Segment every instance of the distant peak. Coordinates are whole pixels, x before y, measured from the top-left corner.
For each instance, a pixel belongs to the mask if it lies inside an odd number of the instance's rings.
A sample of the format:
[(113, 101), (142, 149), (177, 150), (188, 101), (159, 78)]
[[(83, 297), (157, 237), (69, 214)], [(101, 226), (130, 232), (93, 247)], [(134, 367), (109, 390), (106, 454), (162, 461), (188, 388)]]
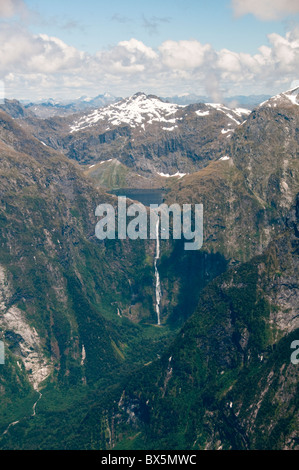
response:
[[(284, 95), (289, 98), (291, 97), (295, 97), (296, 98), (299, 94), (299, 86), (296, 87), (291, 89), (281, 94)], [(299, 104), (297, 99), (295, 104)], [(292, 101), (294, 102), (293, 98)]]
[(266, 106), (267, 107), (277, 107), (277, 105), (281, 103), (290, 102), (294, 105), (295, 105), (299, 106), (299, 88), (298, 86), (296, 87), (291, 89), (283, 92), (272, 97), (268, 100), (260, 104), (260, 107)]
[(165, 102), (155, 95), (147, 95), (143, 92), (138, 92), (130, 97), (96, 110), (85, 116), (71, 126), (71, 132), (75, 132), (94, 125), (101, 122), (106, 124), (106, 131), (112, 127), (122, 125), (128, 125), (133, 128), (139, 127), (144, 130), (145, 126), (155, 123), (167, 124), (172, 127), (166, 130), (172, 130), (177, 120), (176, 113), (182, 106), (175, 104)]
[(161, 98), (155, 95), (151, 94), (148, 95), (144, 92), (137, 92), (128, 99), (135, 99), (139, 98), (150, 99), (148, 100), (154, 99), (158, 100), (163, 101)]
[(140, 97), (144, 97), (147, 98), (147, 97), (146, 93), (142, 92), (138, 92), (134, 94), (127, 99), (135, 99)]
[(295, 86), (297, 87), (291, 88), (291, 89), (284, 92), (283, 94), (299, 94), (299, 86)]

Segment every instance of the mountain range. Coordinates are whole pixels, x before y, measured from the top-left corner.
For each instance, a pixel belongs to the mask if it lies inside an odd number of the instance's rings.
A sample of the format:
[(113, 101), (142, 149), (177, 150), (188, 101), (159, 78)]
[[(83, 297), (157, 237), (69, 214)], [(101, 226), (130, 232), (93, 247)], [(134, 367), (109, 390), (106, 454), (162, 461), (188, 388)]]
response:
[[(203, 167), (210, 161), (221, 157), (234, 129), (244, 121), (251, 111), (241, 108), (231, 109), (219, 104), (202, 104), (183, 106), (164, 102), (160, 98), (142, 93), (138, 93), (133, 96), (102, 108), (65, 118), (55, 117), (43, 119), (28, 116), (21, 107), (18, 122), (41, 142), (63, 153), (69, 158), (85, 165), (90, 165), (116, 157), (123, 164), (144, 176), (157, 175), (157, 173), (171, 174), (191, 172)], [(10, 112), (11, 104), (7, 102), (6, 111)]]
[[(94, 97), (82, 96), (74, 100), (56, 100), (51, 98), (34, 102), (23, 100), (21, 100), (22, 105), (28, 110), (32, 111), (37, 117), (43, 118), (47, 118), (55, 116), (64, 116), (78, 112), (95, 109), (121, 100), (123, 98), (114, 96), (108, 92)], [(272, 97), (269, 95), (251, 95), (247, 96), (241, 95), (224, 98), (223, 103), (231, 107), (236, 106), (252, 109), (264, 101)], [(187, 105), (197, 103), (208, 103), (213, 102), (213, 98), (192, 93), (183, 93), (185, 94), (161, 98), (164, 101), (180, 105)]]
[[(5, 345), (5, 364), (0, 366), (0, 449), (150, 449), (165, 450), (242, 449), (298, 449), (298, 365), (291, 362), (292, 344), (298, 338), (298, 236), (299, 232), (298, 165), (299, 89), (295, 88), (265, 100), (251, 109), (216, 103), (177, 103), (140, 92), (128, 98), (99, 97), (92, 103), (84, 99), (70, 111), (53, 113), (14, 100), (6, 100), (0, 110), (0, 337)], [(102, 203), (118, 204), (113, 190), (160, 190), (166, 204), (204, 204), (204, 238), (202, 250), (185, 252), (183, 240), (161, 240), (158, 260), (155, 240), (98, 240), (95, 236), (95, 208)], [(161, 283), (160, 324), (156, 324), (156, 265)]]

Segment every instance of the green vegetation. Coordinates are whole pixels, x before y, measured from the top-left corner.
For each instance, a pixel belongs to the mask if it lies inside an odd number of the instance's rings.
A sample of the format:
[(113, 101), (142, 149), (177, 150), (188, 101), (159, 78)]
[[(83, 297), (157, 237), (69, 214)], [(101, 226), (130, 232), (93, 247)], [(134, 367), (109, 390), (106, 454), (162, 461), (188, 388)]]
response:
[[(253, 155), (259, 155), (251, 128), (239, 129), (230, 148), (234, 160), (216, 161), (197, 172), (169, 183), (166, 203), (204, 203), (204, 248), (198, 252), (185, 252), (182, 241), (162, 241), (158, 265), (162, 290), (161, 312), (162, 326), (156, 325), (154, 263), (155, 241), (97, 240), (94, 235), (95, 207), (102, 202), (113, 202), (115, 198), (94, 187), (99, 184), (108, 187), (130, 186), (136, 174), (114, 160), (88, 169), (87, 178), (62, 155), (40, 144), (13, 121), (3, 117), (7, 120), (0, 130), (0, 334), (5, 340), (7, 355), (5, 366), (0, 366), (0, 449), (7, 449), (232, 449), (270, 449), (293, 448), (297, 445), (298, 369), (290, 361), (290, 344), (299, 334), (295, 324), (298, 269), (298, 203), (294, 208), (279, 188), (283, 181), (290, 185), (292, 198), (297, 177), (293, 143), (290, 147), (293, 157), (282, 173), (279, 169), (286, 157), (275, 138), (274, 159), (278, 166), (272, 171), (266, 145), (262, 144), (260, 152), (265, 151), (266, 179), (260, 166), (255, 167)], [(39, 360), (50, 368), (46, 380), (36, 377), (42, 395), (41, 399), (28, 379), (39, 370), (31, 368), (32, 362)], [(178, 141), (166, 141), (156, 149), (163, 162), (171, 149), (176, 156)], [(129, 144), (128, 129), (122, 129), (123, 135), (115, 141), (106, 158)], [(148, 159), (157, 143), (152, 135), (151, 147), (146, 154)], [(10, 330), (6, 322), (7, 314), (15, 316)], [(15, 421), (20, 422), (3, 435), (8, 426)], [(253, 175), (249, 173), (247, 156), (252, 163)], [(219, 124), (214, 122), (213, 132), (219, 132)], [(95, 178), (95, 185), (88, 178)]]

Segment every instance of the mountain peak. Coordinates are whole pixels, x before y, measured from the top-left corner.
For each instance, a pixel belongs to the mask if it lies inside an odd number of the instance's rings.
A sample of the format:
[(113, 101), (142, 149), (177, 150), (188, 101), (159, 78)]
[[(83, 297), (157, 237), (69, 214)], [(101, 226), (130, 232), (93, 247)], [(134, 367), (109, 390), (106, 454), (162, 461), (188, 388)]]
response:
[(279, 104), (291, 104), (299, 106), (299, 88), (298, 86), (296, 87), (281, 93), (272, 97), (268, 100), (261, 103), (260, 107), (264, 106), (269, 107), (275, 107)]
[(145, 124), (152, 124), (156, 122), (171, 124), (175, 124), (176, 120), (175, 114), (182, 106), (171, 103), (167, 103), (154, 95), (147, 95), (142, 92), (138, 93), (103, 108), (100, 108), (82, 117), (71, 126), (71, 133), (90, 127), (101, 121), (103, 124), (107, 124), (107, 131), (112, 126), (128, 125), (133, 128), (138, 127), (144, 128)]
[(281, 94), (283, 95), (290, 100), (293, 104), (298, 105), (299, 105), (299, 88), (298, 86), (294, 88), (283, 93)]

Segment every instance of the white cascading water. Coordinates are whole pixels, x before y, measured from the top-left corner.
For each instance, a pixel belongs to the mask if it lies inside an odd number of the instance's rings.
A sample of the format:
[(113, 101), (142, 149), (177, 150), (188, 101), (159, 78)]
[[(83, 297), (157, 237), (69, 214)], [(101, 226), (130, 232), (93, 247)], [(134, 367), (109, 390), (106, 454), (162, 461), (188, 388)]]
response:
[[(42, 396), (42, 395), (38, 390), (39, 397), (35, 403), (34, 404), (32, 409), (33, 413), (32, 413), (31, 417), (35, 417), (36, 415), (36, 409), (37, 403), (41, 400)], [(5, 435), (8, 433), (10, 428), (15, 426), (21, 422), (19, 421), (14, 421), (16, 422), (12, 422), (3, 433), (2, 435), (4, 436)]]
[(38, 399), (33, 406), (33, 412), (32, 417), (36, 416), (36, 407), (37, 403), (41, 400), (42, 396), (42, 395), (39, 391), (38, 394), (39, 392), (39, 397)]
[(157, 261), (159, 260), (160, 256), (160, 244), (159, 233), (160, 221), (159, 216), (158, 216), (156, 224), (156, 246), (155, 267), (156, 290), (156, 306), (157, 320), (157, 324), (160, 325), (160, 311), (161, 291), (160, 279), (157, 265)]

